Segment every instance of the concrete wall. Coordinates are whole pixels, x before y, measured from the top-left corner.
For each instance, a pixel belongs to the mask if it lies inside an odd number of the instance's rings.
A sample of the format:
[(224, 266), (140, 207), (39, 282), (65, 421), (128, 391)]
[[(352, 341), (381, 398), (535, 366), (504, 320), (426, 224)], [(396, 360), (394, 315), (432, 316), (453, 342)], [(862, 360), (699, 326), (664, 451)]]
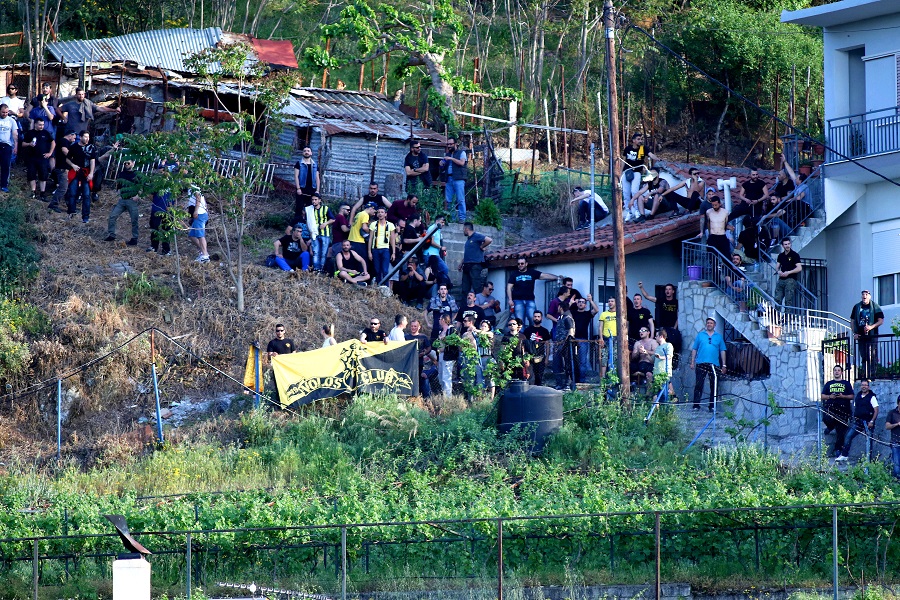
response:
[(900, 26), (900, 9), (897, 15), (855, 22), (825, 29), (823, 34), (824, 46), (825, 119), (845, 116), (859, 111), (852, 101), (854, 90), (859, 91), (859, 85), (852, 85), (852, 50), (862, 48), (866, 97), (864, 110), (869, 111), (897, 105), (897, 74), (896, 67), (891, 68), (892, 56), (886, 56), (900, 51), (900, 43), (897, 39), (896, 28)]

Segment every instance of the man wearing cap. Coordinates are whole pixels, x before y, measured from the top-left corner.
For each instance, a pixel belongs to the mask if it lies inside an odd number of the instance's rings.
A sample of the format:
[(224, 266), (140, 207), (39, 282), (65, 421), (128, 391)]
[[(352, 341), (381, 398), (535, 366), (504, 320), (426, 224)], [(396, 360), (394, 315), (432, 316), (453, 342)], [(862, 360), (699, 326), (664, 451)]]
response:
[(896, 407), (888, 413), (885, 428), (891, 432), (890, 441), (892, 460), (892, 473), (895, 478), (900, 479), (900, 395), (898, 395)]
[(862, 300), (854, 306), (851, 312), (850, 319), (851, 329), (857, 344), (858, 351), (861, 361), (861, 367), (860, 372), (863, 377), (873, 377), (875, 367), (878, 361), (877, 354), (877, 341), (878, 329), (884, 322), (884, 314), (880, 306), (872, 300), (869, 290), (863, 290), (861, 294)]
[(692, 346), (690, 367), (695, 373), (695, 382), (693, 404), (693, 410), (699, 410), (704, 385), (706, 377), (710, 376), (710, 401), (707, 409), (712, 412), (717, 396), (717, 377), (714, 371), (718, 366), (724, 376), (726, 369), (726, 347), (722, 336), (715, 331), (716, 319), (710, 316), (706, 320), (705, 329), (697, 334)]
[(728, 213), (722, 205), (721, 200), (718, 196), (713, 195), (710, 199), (711, 207), (704, 214), (701, 218), (701, 236), (703, 236), (708, 226), (707, 248), (710, 253), (714, 253), (713, 249), (718, 250), (722, 258), (727, 261), (731, 254), (731, 246), (726, 234), (727, 229), (734, 230), (733, 226), (728, 224)]
[(364, 258), (368, 256), (368, 246), (367, 242), (370, 231), (370, 222), (375, 213), (376, 208), (376, 204), (369, 202), (361, 210), (355, 212), (358, 207), (354, 207), (354, 213), (351, 217), (351, 227), (347, 239), (350, 241), (352, 250)]

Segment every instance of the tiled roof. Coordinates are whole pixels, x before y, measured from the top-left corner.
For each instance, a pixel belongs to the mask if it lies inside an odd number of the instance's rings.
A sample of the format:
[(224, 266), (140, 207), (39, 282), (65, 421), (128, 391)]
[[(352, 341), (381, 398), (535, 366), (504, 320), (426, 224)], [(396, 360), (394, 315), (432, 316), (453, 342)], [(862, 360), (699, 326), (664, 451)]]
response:
[[(716, 179), (727, 179), (733, 177), (737, 179), (738, 188), (749, 179), (750, 169), (684, 163), (672, 161), (661, 161), (654, 162), (654, 168), (661, 168), (674, 175), (681, 181), (689, 178), (689, 169), (695, 167), (700, 170), (700, 175), (715, 187)], [(759, 169), (759, 178), (770, 186), (774, 186), (778, 171)]]
[[(518, 257), (523, 256), (528, 258), (530, 264), (537, 264), (588, 259), (613, 255), (613, 233), (611, 224), (595, 230), (595, 243), (590, 245), (590, 231), (586, 229), (569, 232), (507, 247), (486, 255), (486, 260), (490, 262), (490, 268), (513, 266)], [(643, 223), (624, 223), (624, 241), (626, 254), (665, 243), (693, 236), (699, 233), (700, 215), (696, 213), (673, 218), (667, 213)]]

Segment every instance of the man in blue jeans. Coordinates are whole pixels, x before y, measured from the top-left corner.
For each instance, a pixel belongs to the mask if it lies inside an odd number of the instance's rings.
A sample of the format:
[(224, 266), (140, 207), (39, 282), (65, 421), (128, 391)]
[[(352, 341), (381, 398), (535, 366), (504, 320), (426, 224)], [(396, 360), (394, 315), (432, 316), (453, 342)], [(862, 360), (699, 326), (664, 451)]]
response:
[(464, 299), (469, 292), (479, 293), (483, 284), (482, 274), (485, 266), (484, 250), (494, 241), (490, 237), (476, 232), (474, 224), (470, 222), (465, 222), (463, 231), (466, 241), (464, 246), (463, 259), (458, 267), (462, 274), (462, 285), (459, 298)]
[(892, 458), (892, 473), (895, 478), (900, 479), (900, 395), (898, 395), (896, 408), (891, 411), (888, 415), (885, 426), (887, 430), (891, 431), (891, 439), (890, 439)]
[(550, 281), (559, 279), (561, 276), (543, 272), (533, 269), (529, 269), (526, 258), (521, 257), (517, 259), (517, 270), (510, 274), (507, 285), (507, 301), (510, 309), (520, 321), (524, 322), (527, 315), (528, 325), (533, 324), (531, 320), (535, 310), (535, 284), (537, 280), (545, 280)]
[(17, 122), (9, 113), (9, 108), (5, 103), (0, 106), (0, 191), (7, 192), (9, 183), (11, 158), (18, 153), (18, 126)]
[(312, 258), (314, 270), (321, 272), (323, 270), (326, 258), (326, 254), (330, 247), (332, 236), (332, 228), (335, 221), (335, 216), (329, 207), (322, 204), (322, 200), (318, 193), (312, 193), (311, 198), (313, 210), (313, 217), (315, 221), (317, 235), (312, 241)]
[[(840, 455), (836, 457), (835, 462), (847, 461), (853, 439), (860, 433), (864, 433), (867, 439), (873, 430), (879, 411), (878, 401), (874, 393), (870, 388), (870, 381), (864, 378), (859, 380), (860, 384), (860, 390), (853, 401), (853, 417), (846, 435)], [(869, 445), (867, 454), (871, 453), (871, 446)]]
[(465, 150), (457, 148), (456, 138), (448, 138), (445, 156), (439, 163), (445, 184), (445, 199), (447, 210), (452, 212), (455, 196), (458, 216), (458, 222), (463, 223), (466, 219), (465, 184), (468, 173), (467, 164), (468, 160)]

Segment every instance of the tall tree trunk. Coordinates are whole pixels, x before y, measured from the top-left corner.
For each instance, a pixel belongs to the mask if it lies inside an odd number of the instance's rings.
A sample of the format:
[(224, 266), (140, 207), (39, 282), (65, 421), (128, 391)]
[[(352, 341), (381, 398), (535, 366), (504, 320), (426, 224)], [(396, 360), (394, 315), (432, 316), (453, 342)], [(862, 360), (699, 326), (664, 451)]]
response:
[(730, 84), (726, 73), (726, 86), (729, 86), (727, 91), (726, 100), (722, 112), (718, 121), (715, 137), (714, 152), (714, 156), (718, 159), (718, 151), (720, 140), (721, 132), (726, 114), (728, 109), (728, 105), (730, 100)]

